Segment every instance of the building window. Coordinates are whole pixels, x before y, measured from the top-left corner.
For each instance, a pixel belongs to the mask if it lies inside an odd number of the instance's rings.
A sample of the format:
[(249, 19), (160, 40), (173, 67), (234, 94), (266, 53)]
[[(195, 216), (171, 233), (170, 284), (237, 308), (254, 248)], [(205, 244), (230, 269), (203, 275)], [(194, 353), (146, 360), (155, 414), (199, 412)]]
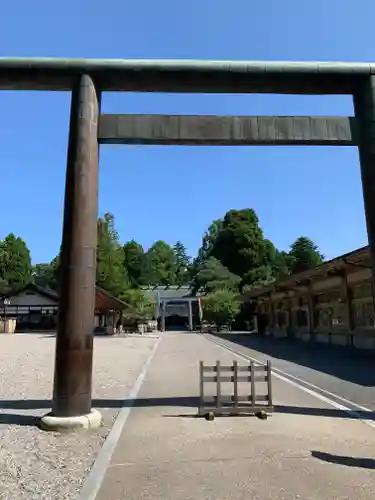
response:
[(375, 324), (373, 303), (372, 300), (367, 300), (363, 301), (353, 301), (352, 305), (353, 317), (355, 327), (370, 328), (374, 328)]
[(314, 295), (314, 299), (313, 299), (315, 304), (323, 304), (328, 302), (328, 298), (327, 294), (321, 293), (319, 294)]
[(332, 320), (332, 325), (335, 326), (345, 326), (346, 324), (346, 317), (347, 311), (345, 303), (340, 302), (334, 303), (331, 308)]
[(281, 311), (279, 310), (276, 315), (277, 317), (277, 325), (281, 328), (283, 328), (287, 326), (287, 315), (285, 311)]
[(331, 311), (329, 307), (320, 307), (315, 309), (314, 313), (315, 317), (315, 324), (317, 328), (330, 328), (331, 324)]
[(296, 312), (296, 325), (299, 327), (307, 327), (309, 323), (308, 318), (308, 314), (306, 310), (304, 309), (298, 309)]

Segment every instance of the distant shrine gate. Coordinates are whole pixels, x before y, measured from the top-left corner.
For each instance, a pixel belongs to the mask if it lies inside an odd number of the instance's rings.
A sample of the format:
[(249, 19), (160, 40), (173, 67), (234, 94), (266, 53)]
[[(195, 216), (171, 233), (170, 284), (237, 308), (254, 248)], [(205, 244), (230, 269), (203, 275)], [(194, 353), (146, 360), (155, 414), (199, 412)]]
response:
[[(281, 145), (358, 146), (359, 150), (366, 221), (374, 276), (375, 250), (375, 63), (351, 63), (204, 61), (25, 59), (0, 58), (0, 90), (29, 90), (72, 91), (61, 260), (63, 269), (60, 296), (59, 321), (57, 334), (53, 399), (51, 416), (59, 421), (91, 414), (92, 365), (97, 231), (96, 225), (98, 208), (98, 144), (245, 145)], [(100, 94), (105, 91), (204, 93), (346, 94), (353, 95), (355, 117), (212, 116), (118, 115), (100, 115)]]

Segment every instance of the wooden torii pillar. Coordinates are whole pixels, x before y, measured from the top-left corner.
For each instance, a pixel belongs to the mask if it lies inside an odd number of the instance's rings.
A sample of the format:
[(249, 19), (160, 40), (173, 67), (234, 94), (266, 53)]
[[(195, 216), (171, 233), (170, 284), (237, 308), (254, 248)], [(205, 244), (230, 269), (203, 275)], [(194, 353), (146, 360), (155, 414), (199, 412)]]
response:
[(90, 75), (84, 74), (77, 78), (72, 90), (69, 138), (67, 161), (64, 216), (61, 258), (61, 276), (58, 327), (57, 331), (52, 412), (41, 419), (40, 426), (46, 430), (59, 430), (77, 428), (92, 428), (99, 427), (101, 423), (101, 414), (91, 408), (92, 390), (93, 331), (94, 324), (98, 199), (98, 135), (99, 101), (98, 92)]

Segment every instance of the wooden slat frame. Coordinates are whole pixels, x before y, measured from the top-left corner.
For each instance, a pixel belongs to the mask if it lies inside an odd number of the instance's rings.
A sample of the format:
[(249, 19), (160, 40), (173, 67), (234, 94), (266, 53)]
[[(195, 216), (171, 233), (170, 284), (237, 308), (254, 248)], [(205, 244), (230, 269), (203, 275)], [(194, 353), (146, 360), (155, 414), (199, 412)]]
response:
[[(251, 373), (251, 365), (245, 366), (241, 365), (240, 367), (237, 363), (238, 362), (233, 362), (237, 364), (235, 365), (220, 365), (220, 371), (222, 372), (235, 371), (235, 366), (237, 366), (237, 371), (240, 372), (246, 372)], [(267, 372), (267, 365), (254, 364), (253, 367), (254, 372)], [(217, 370), (217, 365), (213, 366), (211, 366), (203, 365), (203, 373), (214, 372), (218, 371)]]
[[(208, 412), (212, 412), (215, 414), (224, 414), (254, 413), (261, 410), (265, 410), (269, 412), (273, 411), (272, 394), (271, 363), (268, 360), (265, 366), (251, 361), (247, 366), (239, 366), (237, 361), (234, 361), (232, 365), (221, 365), (220, 360), (213, 365), (205, 365), (201, 360), (199, 364), (200, 380), (200, 395), (199, 414), (202, 415)], [(233, 383), (233, 395), (222, 394), (221, 383)], [(216, 391), (216, 395), (205, 395), (205, 384), (215, 384)], [(249, 394), (240, 396), (238, 384), (243, 383), (249, 384)], [(265, 386), (266, 394), (257, 394), (256, 389), (261, 382)], [(239, 375), (239, 373), (246, 373), (246, 375)]]
[[(219, 376), (216, 375), (212, 376), (207, 376), (202, 379), (206, 383), (211, 383), (215, 382), (217, 383), (219, 381), (225, 383), (231, 382), (235, 382), (235, 376), (233, 375), (229, 376), (227, 375), (223, 375)], [(250, 382), (253, 380), (256, 382), (266, 382), (267, 380), (267, 376), (261, 375), (250, 375), (246, 376), (237, 376), (237, 382)]]
[[(240, 402), (250, 402), (255, 403), (252, 399), (252, 394), (244, 396), (238, 395), (239, 394), (231, 396), (229, 395), (221, 395), (221, 401), (223, 405), (226, 404), (231, 404), (235, 405), (239, 403)], [(263, 402), (265, 403), (268, 402), (268, 395), (258, 395), (257, 394), (256, 399), (258, 403)], [(209, 402), (216, 403), (217, 398), (215, 397), (217, 396), (205, 396), (204, 400), (205, 402)]]
[(99, 142), (105, 144), (180, 145), (243, 145), (307, 145), (350, 146), (357, 145), (357, 125), (355, 117), (303, 116), (226, 116), (162, 115), (104, 114), (100, 116), (98, 138)]

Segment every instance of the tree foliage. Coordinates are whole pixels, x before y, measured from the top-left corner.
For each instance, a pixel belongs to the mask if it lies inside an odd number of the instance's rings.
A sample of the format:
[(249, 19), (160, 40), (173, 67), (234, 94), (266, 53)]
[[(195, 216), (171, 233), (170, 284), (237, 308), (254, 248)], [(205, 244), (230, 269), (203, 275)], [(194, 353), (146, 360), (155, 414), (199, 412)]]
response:
[(128, 285), (128, 278), (126, 269), (124, 265), (124, 252), (122, 247), (119, 242), (118, 234), (115, 228), (114, 217), (111, 213), (105, 213), (103, 218), (99, 218), (97, 226), (98, 235), (97, 248), (97, 258), (96, 281), (98, 285), (117, 297)]
[(225, 214), (222, 226), (219, 231), (211, 252), (211, 255), (217, 258), (226, 267), (233, 273), (239, 276), (243, 276), (251, 269), (258, 267), (263, 264), (264, 254), (265, 251), (263, 233), (258, 224), (258, 219), (253, 209), (245, 209), (243, 210), (231, 210)]
[(310, 239), (304, 236), (300, 236), (302, 237), (297, 238), (292, 245), (289, 253), (291, 261), (290, 262), (290, 269), (292, 273), (296, 273), (301, 272), (321, 264), (324, 260), (324, 256), (320, 253), (316, 244)]
[(24, 289), (32, 280), (32, 267), (30, 253), (25, 241), (19, 237), (17, 237), (11, 232), (4, 240), (0, 241), (0, 294), (5, 295), (14, 294)]
[(176, 263), (175, 254), (172, 247), (162, 240), (159, 240), (146, 252), (146, 275), (148, 284), (153, 285), (171, 285), (175, 284), (176, 274)]
[(198, 251), (198, 254), (196, 260), (198, 264), (202, 264), (212, 255), (212, 251), (215, 245), (218, 236), (222, 228), (223, 224), (223, 219), (215, 219), (210, 225), (207, 231), (204, 235), (202, 239), (202, 244)]
[(197, 271), (193, 281), (193, 288), (195, 292), (206, 293), (211, 293), (222, 289), (236, 291), (238, 292), (238, 289), (241, 279), (240, 277), (230, 272), (219, 260), (214, 257), (210, 257), (205, 261), (204, 261)]
[(227, 289), (219, 289), (204, 297), (202, 302), (203, 314), (205, 319), (210, 322), (214, 322), (219, 328), (225, 324), (231, 325), (240, 311), (240, 302), (236, 293)]
[[(146, 252), (135, 239), (120, 245), (113, 215), (108, 213), (98, 219), (97, 284), (112, 294), (121, 298), (131, 305), (128, 313), (134, 320), (141, 321), (156, 314), (155, 305), (146, 296), (141, 287), (145, 285), (190, 285), (193, 293), (204, 294), (204, 314), (218, 323), (229, 322), (237, 315), (244, 323), (248, 314), (247, 309), (239, 305), (238, 298), (244, 290), (285, 278), (292, 273), (303, 271), (322, 263), (324, 258), (315, 243), (304, 235), (296, 239), (288, 251), (277, 249), (271, 240), (265, 238), (256, 213), (252, 208), (229, 210), (224, 216), (213, 221), (203, 236), (201, 245), (192, 263), (183, 242), (179, 241), (172, 247), (163, 240), (156, 241)], [(31, 280), (30, 256), (24, 241), (10, 234), (0, 245), (0, 294), (16, 292)], [(36, 264), (33, 269), (32, 278), (37, 285), (58, 289), (60, 261), (59, 255), (48, 264)]]
[(124, 263), (131, 286), (135, 287), (146, 284), (145, 281), (145, 273), (146, 259), (144, 250), (142, 246), (133, 239), (130, 241), (124, 244), (123, 248), (124, 256)]
[[(272, 242), (265, 238), (255, 211), (251, 209), (231, 210), (226, 213), (223, 219), (217, 219), (212, 223), (203, 237), (202, 245), (193, 264), (193, 287), (195, 291), (200, 287), (204, 290), (215, 290), (223, 288), (234, 289), (233, 282), (233, 276), (239, 277), (240, 281), (239, 286), (241, 290), (283, 279), (292, 273), (297, 272), (322, 263), (324, 258), (314, 243), (306, 237), (300, 237), (293, 243), (289, 252), (278, 250)], [(212, 279), (211, 275), (219, 276)], [(217, 261), (211, 261), (212, 257)]]
[(181, 241), (177, 241), (173, 248), (175, 256), (175, 263), (176, 267), (175, 272), (175, 281), (174, 279), (176, 285), (184, 285), (189, 284), (191, 274), (190, 257), (188, 257), (187, 252), (185, 247)]
[(58, 290), (59, 279), (60, 263), (60, 256), (58, 255), (49, 263), (37, 264), (33, 267), (33, 271), (32, 275), (34, 283), (39, 286), (45, 288), (49, 288), (56, 291)]
[(291, 274), (292, 270), (292, 265), (293, 259), (291, 255), (287, 252), (283, 251), (278, 251), (277, 249), (273, 266), (273, 273), (276, 280), (282, 279), (286, 277)]
[(155, 304), (148, 298), (143, 290), (139, 288), (131, 288), (124, 291), (121, 295), (122, 300), (128, 303), (130, 307), (125, 310), (125, 317), (129, 320), (133, 322), (143, 322), (148, 320), (152, 318), (155, 313)]

